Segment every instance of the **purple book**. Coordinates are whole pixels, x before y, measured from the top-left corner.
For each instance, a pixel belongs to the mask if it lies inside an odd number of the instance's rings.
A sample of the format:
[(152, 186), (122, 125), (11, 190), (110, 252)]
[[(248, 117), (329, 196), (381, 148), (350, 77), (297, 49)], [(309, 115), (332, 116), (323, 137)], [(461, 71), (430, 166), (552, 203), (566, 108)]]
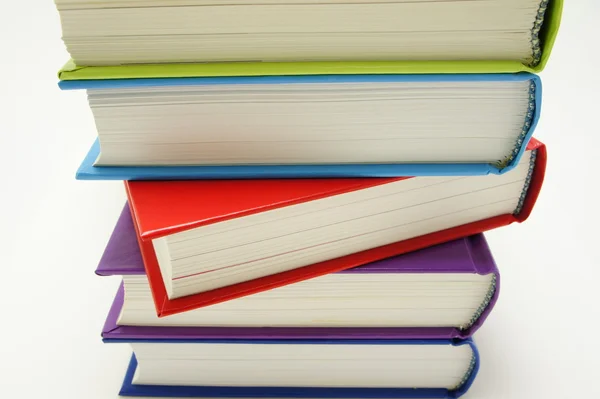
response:
[[(470, 337), (483, 323), (492, 309), (498, 297), (500, 284), (498, 271), (483, 234), (479, 234), (399, 256), (386, 259), (359, 267), (339, 272), (341, 274), (423, 274), (427, 273), (444, 274), (463, 274), (491, 276), (489, 289), (467, 326), (459, 327), (271, 327), (224, 327), (214, 326), (190, 327), (117, 325), (117, 321), (124, 305), (124, 287), (121, 285), (108, 315), (102, 334), (105, 341), (196, 339), (383, 339), (446, 339)], [(102, 276), (123, 275), (144, 275), (145, 271), (129, 209), (125, 206), (98, 266), (96, 273)]]

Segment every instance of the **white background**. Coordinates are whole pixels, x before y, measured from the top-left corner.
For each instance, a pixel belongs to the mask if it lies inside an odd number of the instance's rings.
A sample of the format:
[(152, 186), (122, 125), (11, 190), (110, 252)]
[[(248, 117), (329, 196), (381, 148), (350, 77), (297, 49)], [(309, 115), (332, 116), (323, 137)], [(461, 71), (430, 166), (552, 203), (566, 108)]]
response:
[[(1, 84), (0, 95), (1, 230), (0, 273), (0, 398), (96, 399), (115, 398), (130, 354), (127, 345), (102, 345), (99, 333), (118, 284), (117, 278), (98, 278), (93, 272), (125, 200), (122, 182), (75, 182), (74, 173), (96, 134), (84, 92), (61, 92), (57, 87), (56, 72), (69, 57), (62, 46), (58, 15), (51, 0), (3, 0), (0, 15)], [(481, 372), (466, 399), (600, 398), (600, 241), (599, 118), (600, 0), (571, 0), (566, 2), (562, 26), (550, 63), (542, 75), (544, 90), (542, 117), (536, 135), (548, 145), (549, 157), (546, 181), (535, 210), (526, 224), (509, 226), (486, 235), (503, 276), (499, 303), (485, 325), (476, 335), (482, 358)]]

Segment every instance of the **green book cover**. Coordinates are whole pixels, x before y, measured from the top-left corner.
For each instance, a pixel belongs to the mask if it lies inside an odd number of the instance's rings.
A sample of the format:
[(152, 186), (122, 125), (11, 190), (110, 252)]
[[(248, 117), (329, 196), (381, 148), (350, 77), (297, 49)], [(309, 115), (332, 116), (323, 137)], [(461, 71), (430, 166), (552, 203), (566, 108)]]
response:
[(563, 0), (543, 0), (540, 9), (541, 16), (532, 29), (532, 45), (537, 63), (533, 66), (528, 66), (516, 61), (390, 61), (380, 62), (376, 61), (366, 62), (261, 62), (162, 64), (151, 64), (108, 66), (78, 66), (70, 60), (60, 71), (58, 76), (60, 80), (92, 80), (115, 79), (157, 78), (208, 77), (244, 76), (322, 75), (339, 74), (447, 74), (541, 72), (547, 63), (559, 28), (563, 5)]

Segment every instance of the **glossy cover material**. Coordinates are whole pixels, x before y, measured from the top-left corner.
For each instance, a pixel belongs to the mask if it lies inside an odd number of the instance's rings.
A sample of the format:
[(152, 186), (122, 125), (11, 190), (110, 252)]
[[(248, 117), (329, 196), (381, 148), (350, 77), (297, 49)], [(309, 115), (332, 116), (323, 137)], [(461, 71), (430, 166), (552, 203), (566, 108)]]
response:
[[(124, 289), (120, 287), (111, 308), (102, 332), (104, 342), (138, 339), (214, 339), (218, 338), (237, 339), (315, 339), (320, 338), (339, 339), (436, 339), (466, 338), (472, 335), (483, 323), (488, 316), (498, 298), (500, 281), (497, 268), (483, 234), (478, 234), (424, 249), (338, 272), (349, 274), (398, 273), (473, 273), (484, 275), (493, 273), (497, 276), (496, 289), (488, 305), (480, 317), (470, 328), (463, 330), (451, 327), (431, 328), (281, 328), (173, 327), (118, 326), (117, 321), (123, 305)], [(96, 273), (103, 276), (122, 275), (143, 275), (145, 271), (129, 209), (126, 205), (113, 232), (97, 269)]]
[[(546, 160), (546, 147), (540, 142), (532, 138), (528, 146), (528, 150), (537, 150), (535, 166), (521, 212), (517, 215), (506, 214), (421, 236), (285, 272), (205, 292), (170, 300), (167, 296), (151, 239), (204, 225), (281, 207), (365, 188), (405, 178), (383, 179), (294, 180), (182, 181), (150, 182), (126, 182), (134, 223), (138, 237), (158, 316), (165, 316), (225, 301), (365, 264), (482, 232), (516, 222), (522, 222), (529, 216), (541, 188), (545, 172)], [(204, 206), (200, 206), (198, 198), (202, 198)]]
[(66, 89), (89, 88), (109, 88), (147, 86), (188, 85), (253, 84), (357, 82), (440, 81), (522, 81), (531, 80), (535, 85), (535, 102), (533, 119), (517, 154), (510, 163), (501, 168), (495, 165), (482, 163), (460, 163), (374, 164), (266, 165), (226, 165), (204, 166), (139, 166), (130, 167), (108, 166), (95, 166), (94, 164), (100, 153), (100, 143), (96, 140), (77, 171), (76, 177), (80, 180), (169, 180), (192, 179), (248, 179), (271, 178), (326, 178), (371, 177), (471, 175), (502, 174), (512, 170), (520, 160), (528, 141), (534, 133), (541, 113), (542, 85), (538, 76), (527, 73), (513, 74), (473, 75), (366, 75), (292, 76), (247, 77), (171, 79), (120, 80), (98, 81), (82, 81), (62, 82), (60, 86)]
[[(471, 339), (463, 340), (356, 340), (341, 341), (315, 340), (295, 341), (296, 344), (310, 344), (321, 343), (326, 345), (345, 344), (353, 343), (360, 344), (387, 345), (469, 345), (473, 352), (473, 367), (463, 384), (453, 391), (441, 388), (412, 388), (408, 387), (388, 388), (335, 388), (317, 387), (311, 388), (301, 387), (235, 387), (213, 386), (171, 386), (149, 385), (136, 385), (132, 383), (137, 365), (136, 357), (132, 357), (119, 395), (126, 397), (203, 398), (305, 398), (323, 399), (327, 398), (366, 399), (382, 399), (405, 398), (415, 399), (422, 398), (457, 398), (465, 394), (472, 384), (479, 370), (479, 355), (476, 345)], [(244, 341), (218, 340), (218, 342), (235, 343), (256, 343), (256, 341)], [(261, 343), (281, 343), (286, 341), (268, 340)], [(209, 341), (195, 340), (191, 342), (211, 342)]]
[(238, 63), (145, 64), (121, 66), (103, 66), (89, 67), (77, 66), (71, 60), (59, 71), (58, 78), (64, 81), (74, 80), (136, 79), (151, 78), (196, 77), (251, 76), (317, 75), (344, 74), (444, 74), (541, 72), (547, 63), (560, 25), (563, 5), (563, 0), (550, 0), (540, 35), (542, 50), (541, 62), (537, 66), (532, 68), (515, 61), (424, 61), (370, 62), (309, 62), (275, 63), (258, 62)]

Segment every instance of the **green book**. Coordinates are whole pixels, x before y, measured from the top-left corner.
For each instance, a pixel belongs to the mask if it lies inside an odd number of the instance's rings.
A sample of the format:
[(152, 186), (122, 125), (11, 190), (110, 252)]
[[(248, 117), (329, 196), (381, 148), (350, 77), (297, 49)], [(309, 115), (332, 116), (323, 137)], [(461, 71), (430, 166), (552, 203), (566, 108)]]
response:
[[(539, 72), (543, 70), (549, 58), (559, 28), (563, 4), (563, 0), (541, 0), (536, 19), (531, 30), (531, 46), (533, 57), (529, 64), (518, 60), (476, 60), (400, 61), (317, 61), (295, 62), (216, 62), (194, 63), (159, 63), (93, 66), (81, 66), (71, 60), (59, 71), (60, 80), (93, 80), (116, 79), (156, 78), (209, 77), (248, 76), (329, 75), (370, 74), (453, 74)], [(85, 16), (90, 10), (72, 10), (65, 6), (60, 6), (67, 0), (57, 0), (63, 23), (63, 37), (69, 49), (68, 38), (65, 33), (65, 13), (71, 12), (74, 16), (81, 15)], [(81, 16), (83, 22), (87, 21)]]

